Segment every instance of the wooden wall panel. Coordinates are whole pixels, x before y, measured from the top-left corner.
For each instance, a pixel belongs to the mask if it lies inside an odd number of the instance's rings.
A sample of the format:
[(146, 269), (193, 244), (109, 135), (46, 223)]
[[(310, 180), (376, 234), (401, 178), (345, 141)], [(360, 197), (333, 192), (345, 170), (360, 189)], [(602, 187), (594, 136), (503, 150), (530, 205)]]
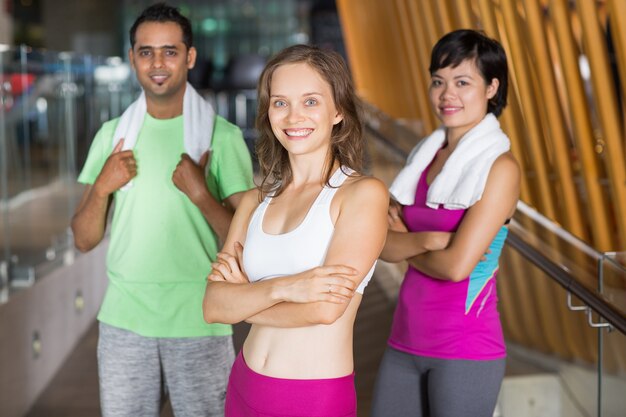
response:
[(591, 0), (577, 0), (576, 5), (582, 23), (584, 51), (589, 59), (593, 89), (593, 102), (598, 112), (603, 141), (605, 146), (602, 152), (608, 175), (617, 230), (622, 250), (626, 249), (626, 178), (624, 146), (624, 128), (617, 101), (613, 80), (608, 61), (608, 55), (606, 45), (606, 35), (601, 27), (599, 20), (595, 2)]
[[(624, 166), (624, 109), (620, 112), (606, 52), (606, 23), (600, 21), (607, 14), (612, 26), (611, 34), (616, 48), (617, 72), (626, 80), (626, 1), (608, 0), (605, 12), (600, 6), (605, 2), (554, 0), (445, 0), (437, 2), (422, 0), (394, 0), (387, 2), (372, 0), (338, 0), (338, 4), (346, 36), (346, 43), (358, 88), (363, 97), (395, 117), (406, 118), (426, 133), (438, 125), (428, 103), (428, 69), (430, 48), (442, 34), (453, 28), (472, 27), (485, 31), (502, 42), (510, 59), (510, 82), (509, 105), (500, 119), (512, 139), (512, 150), (521, 162), (525, 175), (522, 185), (522, 199), (600, 251), (626, 250), (626, 172)], [(589, 64), (592, 74), (589, 80), (584, 79), (578, 64), (584, 57)], [(621, 82), (622, 102), (626, 94), (626, 82)]]

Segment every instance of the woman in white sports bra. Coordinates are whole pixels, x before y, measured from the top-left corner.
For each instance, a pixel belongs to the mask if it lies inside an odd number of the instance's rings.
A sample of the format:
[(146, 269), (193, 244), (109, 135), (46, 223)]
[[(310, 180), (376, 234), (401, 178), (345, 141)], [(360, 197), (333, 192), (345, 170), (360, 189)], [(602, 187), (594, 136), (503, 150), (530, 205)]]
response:
[(226, 401), (226, 417), (257, 416), (356, 416), (352, 346), (354, 320), (365, 287), (384, 244), (387, 228), (388, 193), (385, 185), (377, 179), (361, 175), (363, 140), (355, 96), (347, 67), (339, 54), (309, 46), (297, 45), (285, 49), (269, 61), (259, 81), (257, 127), (260, 133), (257, 149), (262, 178), (261, 186), (245, 195), (232, 221), (228, 237), (209, 277), (203, 308), (205, 321), (226, 323), (249, 322), (252, 327), (231, 372)]

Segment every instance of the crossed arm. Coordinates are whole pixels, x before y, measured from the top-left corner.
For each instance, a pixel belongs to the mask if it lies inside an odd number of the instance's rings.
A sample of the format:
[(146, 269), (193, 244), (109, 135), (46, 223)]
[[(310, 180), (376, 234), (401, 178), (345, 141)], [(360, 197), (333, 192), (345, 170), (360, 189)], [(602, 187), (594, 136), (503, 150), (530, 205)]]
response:
[[(388, 243), (391, 247), (384, 250), (392, 251), (394, 247), (413, 267), (430, 276), (439, 279), (457, 282), (466, 278), (476, 266), (483, 256), (488, 250), (489, 246), (504, 223), (514, 212), (519, 195), (520, 172), (519, 167), (512, 155), (507, 153), (499, 157), (494, 163), (489, 174), (481, 200), (469, 208), (455, 234), (451, 235), (449, 243), (436, 249), (431, 249), (434, 241), (432, 236), (411, 237), (409, 233), (394, 232), (390, 230), (388, 237)], [(403, 242), (410, 247), (402, 249)], [(444, 241), (440, 241), (434, 244), (441, 245)]]
[(409, 232), (401, 217), (401, 206), (396, 201), (390, 201), (388, 217), (388, 225), (387, 238), (382, 252), (380, 258), (385, 261), (395, 263), (407, 260), (419, 254), (445, 248), (451, 240), (452, 234), (447, 232), (428, 231), (416, 232)]
[[(379, 181), (371, 178), (362, 178), (339, 190), (343, 193), (333, 236), (324, 265), (298, 274), (253, 283), (249, 283), (241, 268), (240, 255), (235, 243), (244, 241), (250, 216), (258, 203), (258, 193), (247, 193), (235, 215), (227, 241), (207, 285), (204, 301), (204, 316), (206, 321), (232, 323), (243, 321), (275, 327), (299, 327), (316, 324), (331, 324), (341, 317), (354, 296), (354, 291), (374, 263), (382, 248), (385, 240), (388, 196), (385, 186)], [(330, 284), (333, 290), (331, 294), (327, 289)]]

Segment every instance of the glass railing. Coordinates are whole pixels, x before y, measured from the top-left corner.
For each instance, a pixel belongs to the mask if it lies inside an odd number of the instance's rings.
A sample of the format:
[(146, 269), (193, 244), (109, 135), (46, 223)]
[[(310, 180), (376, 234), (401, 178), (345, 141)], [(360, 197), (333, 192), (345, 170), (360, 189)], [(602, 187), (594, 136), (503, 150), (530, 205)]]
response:
[[(626, 335), (623, 329), (621, 331), (599, 332), (599, 353), (601, 358), (599, 366), (600, 378), (598, 388), (600, 392), (599, 409), (602, 413), (604, 410), (619, 411), (623, 414), (626, 409), (626, 399), (624, 393), (626, 393), (626, 380), (624, 376), (626, 367)], [(601, 260), (599, 271), (599, 291), (621, 317), (626, 317), (626, 252), (606, 253)], [(609, 416), (614, 415), (618, 417), (619, 413), (611, 414), (607, 412), (601, 415)], [(621, 374), (621, 378), (615, 376)]]
[(562, 415), (618, 416), (626, 407), (626, 399), (620, 392), (626, 392), (626, 340), (623, 335), (626, 330), (626, 310), (623, 305), (626, 286), (626, 271), (623, 254), (597, 252), (523, 203), (519, 203), (512, 225), (509, 246), (503, 256), (500, 277), (503, 320), (509, 341), (544, 355), (554, 355), (557, 367), (547, 369), (557, 375), (560, 386)]
[(70, 219), (82, 191), (76, 184), (76, 172), (82, 165), (94, 134), (103, 122), (119, 114), (132, 100), (137, 90), (127, 65), (118, 58), (109, 58), (35, 50), (25, 47), (3, 49), (0, 54), (0, 302), (6, 300), (11, 292), (22, 287), (31, 285), (42, 270), (71, 256), (68, 229)]
[[(626, 407), (626, 276), (626, 253), (599, 253), (521, 201), (510, 227), (509, 240), (503, 252), (498, 275), (499, 307), (508, 347), (507, 376), (503, 384), (496, 415), (605, 416), (622, 416)], [(420, 124), (395, 121), (374, 108), (366, 106), (366, 121), (368, 136), (368, 156), (371, 172), (389, 183), (401, 168), (409, 151), (420, 139)]]
[(255, 127), (255, 123), (257, 100), (256, 90), (248, 88), (230, 88), (217, 91), (205, 90), (200, 91), (204, 97), (210, 101), (218, 114), (235, 124), (242, 130), (243, 137), (250, 152), (254, 155), (254, 147), (257, 136)]

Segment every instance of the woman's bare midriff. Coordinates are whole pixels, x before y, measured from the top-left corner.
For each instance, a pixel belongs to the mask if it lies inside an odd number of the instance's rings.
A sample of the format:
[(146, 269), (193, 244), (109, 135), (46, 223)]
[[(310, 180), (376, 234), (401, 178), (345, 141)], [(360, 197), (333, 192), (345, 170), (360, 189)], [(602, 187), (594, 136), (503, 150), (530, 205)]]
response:
[(353, 326), (356, 313), (360, 300), (353, 299), (343, 315), (334, 323), (330, 325), (317, 325), (294, 328), (283, 328), (264, 326), (253, 324), (243, 346), (243, 354), (247, 365), (254, 371), (260, 374), (277, 378), (298, 379), (323, 379), (341, 377), (351, 374), (353, 370)]

